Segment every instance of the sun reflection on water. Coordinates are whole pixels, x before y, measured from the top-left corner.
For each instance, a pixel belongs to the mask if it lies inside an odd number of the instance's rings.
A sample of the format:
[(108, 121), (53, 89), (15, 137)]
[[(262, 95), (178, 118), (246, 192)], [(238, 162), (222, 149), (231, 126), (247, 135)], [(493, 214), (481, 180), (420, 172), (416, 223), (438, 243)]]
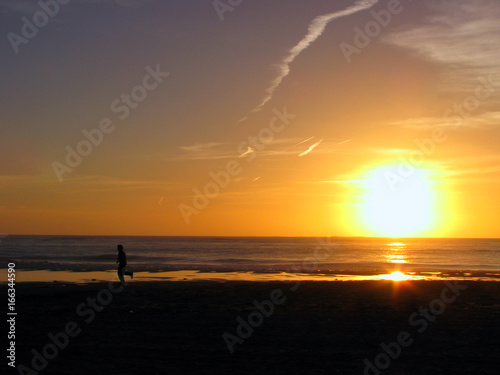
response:
[(387, 274), (379, 275), (379, 278), (384, 280), (401, 281), (407, 280), (411, 278), (412, 277), (411, 275), (403, 274), (402, 272), (398, 271), (394, 272), (390, 273), (392, 274)]
[(385, 253), (386, 260), (390, 263), (397, 263), (402, 264), (407, 262), (406, 244), (399, 242), (393, 242), (386, 245), (390, 248)]
[(395, 242), (388, 244), (388, 246), (395, 247), (403, 247), (407, 246), (403, 243), (399, 242)]

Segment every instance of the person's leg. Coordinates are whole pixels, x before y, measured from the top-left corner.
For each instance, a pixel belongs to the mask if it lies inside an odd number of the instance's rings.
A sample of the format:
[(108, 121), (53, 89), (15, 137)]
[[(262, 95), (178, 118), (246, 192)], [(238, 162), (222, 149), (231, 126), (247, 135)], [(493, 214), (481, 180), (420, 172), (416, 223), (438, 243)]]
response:
[(121, 283), (124, 284), (125, 281), (124, 280), (123, 272), (124, 266), (119, 266), (117, 271), (118, 277)]
[(126, 265), (123, 266), (119, 268), (119, 273), (120, 271), (122, 275), (122, 279), (124, 274), (125, 275), (130, 276), (133, 280), (133, 272), (127, 271), (126, 269)]

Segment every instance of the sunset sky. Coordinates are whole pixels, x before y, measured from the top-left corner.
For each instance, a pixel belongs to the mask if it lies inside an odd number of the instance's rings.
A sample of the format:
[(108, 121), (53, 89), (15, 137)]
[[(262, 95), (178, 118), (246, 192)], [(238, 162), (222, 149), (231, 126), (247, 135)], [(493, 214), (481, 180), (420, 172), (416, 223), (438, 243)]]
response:
[(44, 0), (53, 15), (46, 15), (37, 1), (0, 0), (1, 60), (0, 232), (8, 234), (343, 236), (500, 237), (500, 1), (397, 1), (257, 0), (231, 1), (167, 0), (73, 0), (65, 4)]

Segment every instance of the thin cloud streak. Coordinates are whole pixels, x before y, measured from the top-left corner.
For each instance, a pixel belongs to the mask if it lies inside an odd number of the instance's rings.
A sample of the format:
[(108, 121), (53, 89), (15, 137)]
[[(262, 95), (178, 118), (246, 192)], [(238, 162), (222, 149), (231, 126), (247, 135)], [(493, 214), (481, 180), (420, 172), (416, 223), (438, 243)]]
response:
[(191, 152), (204, 152), (218, 146), (224, 145), (226, 143), (216, 142), (206, 142), (204, 143), (197, 143), (192, 145), (179, 147), (180, 149)]
[(248, 146), (246, 151), (239, 155), (238, 158), (242, 158), (249, 154), (254, 152), (254, 149), (253, 148)]
[[(265, 157), (290, 156), (296, 157), (300, 151), (300, 145), (308, 142), (316, 137), (311, 137), (306, 139), (298, 138), (292, 138), (276, 139), (266, 145), (265, 149), (258, 150), (248, 145), (246, 149), (240, 153), (236, 151), (237, 145), (225, 142), (213, 142), (199, 143), (179, 147), (181, 154), (175, 156), (157, 155), (151, 156), (146, 160), (157, 159), (168, 161), (207, 160), (216, 160), (242, 158), (250, 154), (255, 153), (261, 158)], [(380, 149), (368, 148), (359, 146), (355, 147), (338, 147), (351, 140), (340, 141), (333, 139), (327, 139), (323, 138), (311, 146), (305, 151), (301, 153), (302, 156), (307, 154), (314, 150), (315, 153), (326, 154), (351, 155), (366, 152), (388, 152), (385, 148)], [(320, 143), (322, 147), (317, 147)]]
[(294, 147), (304, 143), (314, 138), (314, 136), (309, 138), (308, 138), (298, 143), (291, 147)]
[(284, 79), (290, 72), (290, 68), (289, 66), (301, 52), (311, 45), (314, 41), (322, 35), (327, 25), (333, 20), (359, 12), (370, 8), (376, 4), (379, 0), (357, 0), (355, 4), (343, 10), (319, 16), (313, 19), (308, 26), (308, 31), (304, 38), (289, 51), (288, 54), (278, 66), (279, 74), (272, 82), (269, 88), (265, 90), (266, 94), (259, 105), (258, 104), (251, 112), (259, 112), (267, 102), (271, 100), (274, 92)]
[(349, 139), (342, 141), (336, 144), (341, 145), (352, 141), (352, 139)]
[(304, 156), (308, 154), (316, 148), (323, 140), (323, 139), (319, 141), (310, 146), (307, 150), (303, 152), (298, 155), (300, 157)]
[(400, 121), (391, 122), (387, 125), (399, 126), (407, 128), (427, 131), (434, 128), (439, 127), (449, 128), (453, 129), (463, 127), (481, 129), (494, 129), (498, 127), (500, 123), (500, 112), (487, 112), (461, 119), (461, 121), (457, 123), (456, 119), (448, 119), (445, 117), (430, 117), (412, 118)]

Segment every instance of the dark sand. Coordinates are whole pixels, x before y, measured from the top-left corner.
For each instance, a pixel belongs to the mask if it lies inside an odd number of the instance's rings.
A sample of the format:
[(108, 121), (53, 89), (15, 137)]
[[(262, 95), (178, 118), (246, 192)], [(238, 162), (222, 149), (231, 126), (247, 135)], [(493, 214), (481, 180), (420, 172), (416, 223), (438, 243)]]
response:
[[(276, 282), (132, 282), (87, 324), (84, 320), (91, 315), (78, 316), (76, 309), (90, 297), (95, 297), (101, 289), (108, 290), (108, 284), (99, 283), (86, 285), (38, 284), (21, 283), (16, 285), (17, 299), (17, 363), (31, 367), (32, 349), (40, 351), (49, 341), (47, 334), (61, 332), (68, 321), (75, 321), (82, 330), (56, 358), (49, 361), (43, 374), (329, 374), (363, 374), (365, 357), (372, 362), (382, 350), (379, 344), (395, 341), (399, 332), (408, 331), (413, 340), (382, 374), (498, 374), (500, 353), (500, 282), (458, 282), (468, 286), (422, 333), (416, 333), (419, 326), (411, 326), (408, 319), (420, 306), (427, 307), (432, 300), (439, 298), (446, 285), (440, 281), (416, 281), (396, 283), (388, 281), (347, 282), (302, 282), (296, 291), (290, 290), (295, 285)], [(247, 318), (255, 309), (252, 302), (268, 299), (273, 289), (280, 289), (287, 298), (242, 344), (236, 344), (234, 354), (230, 354), (222, 337), (224, 331), (236, 335), (237, 317)], [(6, 296), (6, 285), (0, 287), (2, 295)]]

